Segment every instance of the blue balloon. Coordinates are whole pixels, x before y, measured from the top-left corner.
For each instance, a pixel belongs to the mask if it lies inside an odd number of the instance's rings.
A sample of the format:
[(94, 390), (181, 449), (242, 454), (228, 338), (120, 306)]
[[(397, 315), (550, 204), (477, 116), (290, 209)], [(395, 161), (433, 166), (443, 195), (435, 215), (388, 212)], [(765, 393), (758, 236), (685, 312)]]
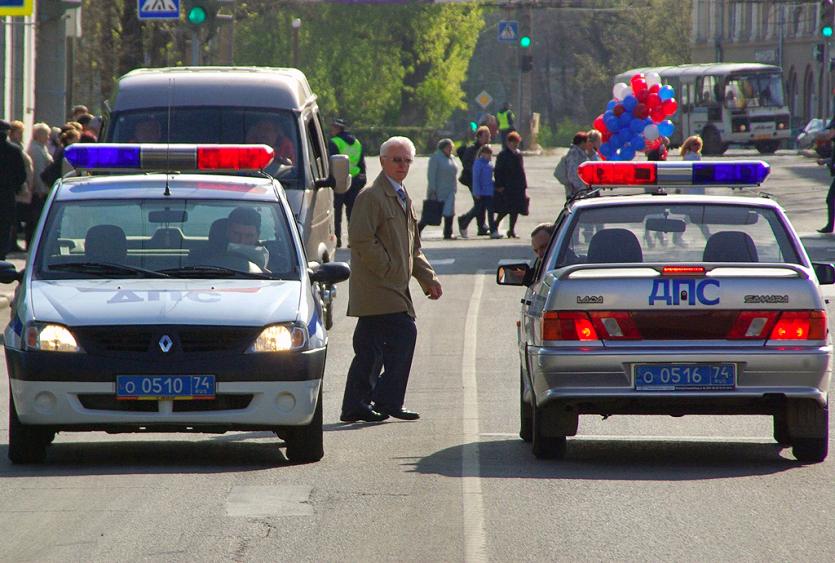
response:
[(630, 94), (624, 98), (623, 103), (622, 101), (624, 107), (626, 111), (631, 113), (634, 109), (638, 102), (637, 98), (635, 96)]
[(603, 117), (604, 121), (608, 119), (615, 118), (617, 117), (612, 110), (608, 109), (603, 113)]
[(622, 144), (628, 143), (634, 135), (634, 134), (629, 127), (621, 129), (618, 133), (618, 136)]
[(633, 118), (630, 113), (625, 112), (618, 117), (619, 124), (621, 128), (628, 128)]
[(659, 91), (659, 98), (663, 101), (673, 98), (675, 96), (675, 92), (673, 87), (666, 85), (661, 87)]
[(615, 134), (610, 137), (608, 143), (611, 147), (613, 156), (615, 151), (621, 147), (623, 143), (620, 139), (619, 135)]
[(671, 120), (665, 120), (658, 124), (658, 129), (660, 134), (667, 137), (671, 136), (675, 130), (675, 126)]
[(645, 142), (643, 136), (639, 135), (634, 135), (630, 141), (630, 145), (637, 151), (644, 150)]
[(645, 124), (643, 120), (639, 119), (633, 119), (630, 123), (630, 128), (633, 133), (639, 133), (643, 131)]
[(614, 109), (618, 102), (615, 100), (611, 100), (607, 103), (606, 110), (606, 111), (610, 111)]
[(612, 152), (612, 148), (608, 141), (607, 143), (602, 143), (599, 149), (599, 151), (606, 159), (610, 159)]
[(619, 150), (619, 154), (620, 160), (632, 160), (635, 155), (635, 149), (631, 146), (624, 146)]
[(604, 119), (604, 123), (606, 127), (610, 132), (615, 133), (620, 129), (620, 126), (618, 118), (614, 116), (610, 117), (612, 118)]

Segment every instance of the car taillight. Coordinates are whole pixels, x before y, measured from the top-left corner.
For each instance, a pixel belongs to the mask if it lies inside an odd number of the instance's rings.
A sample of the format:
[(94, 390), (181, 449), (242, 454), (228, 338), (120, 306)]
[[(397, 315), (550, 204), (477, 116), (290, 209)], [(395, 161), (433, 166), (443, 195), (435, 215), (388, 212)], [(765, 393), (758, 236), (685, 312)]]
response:
[(625, 311), (592, 311), (590, 315), (593, 325), (598, 333), (602, 335), (604, 340), (631, 340), (640, 339), (641, 335), (630, 313)]
[(826, 312), (822, 310), (814, 310), (812, 311), (789, 311), (783, 312), (771, 332), (770, 339), (775, 340), (822, 340), (826, 338), (827, 324)]
[(573, 311), (560, 312), (554, 311), (547, 311), (543, 314), (542, 323), (542, 339), (545, 341), (564, 340), (581, 341), (590, 341), (599, 340), (597, 333), (591, 321), (585, 312)]
[(770, 332), (779, 314), (779, 311), (741, 311), (738, 315), (733, 325), (727, 335), (727, 339), (735, 340), (740, 339), (765, 339)]

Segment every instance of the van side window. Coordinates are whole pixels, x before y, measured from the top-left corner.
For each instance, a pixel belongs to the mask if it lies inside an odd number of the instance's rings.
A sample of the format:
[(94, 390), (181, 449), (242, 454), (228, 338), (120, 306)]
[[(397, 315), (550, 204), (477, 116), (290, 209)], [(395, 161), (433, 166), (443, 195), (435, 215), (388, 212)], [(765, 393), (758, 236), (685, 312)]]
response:
[(325, 179), (327, 176), (325, 163), (326, 153), (320, 128), (316, 119), (311, 116), (306, 120), (306, 127), (308, 136), (309, 156), (313, 175), (317, 179)]

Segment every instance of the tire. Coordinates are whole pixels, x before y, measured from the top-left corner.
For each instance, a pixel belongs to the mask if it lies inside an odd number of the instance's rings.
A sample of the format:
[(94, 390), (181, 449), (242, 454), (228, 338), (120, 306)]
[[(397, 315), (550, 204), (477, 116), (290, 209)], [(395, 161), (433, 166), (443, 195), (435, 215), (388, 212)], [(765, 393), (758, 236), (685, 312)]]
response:
[(773, 416), (773, 436), (775, 441), (779, 444), (786, 446), (791, 445), (791, 441), (788, 424), (785, 412), (781, 412)]
[(702, 132), (703, 144), (703, 152), (707, 155), (720, 155), (724, 153), (724, 148), (719, 134), (717, 130), (711, 127), (712, 128), (707, 128)]
[(789, 432), (792, 437), (792, 453), (797, 460), (802, 463), (819, 463), (824, 461), (828, 454), (829, 431), (828, 406), (820, 407), (815, 401), (805, 400), (796, 406), (796, 419), (808, 433), (811, 428), (813, 437), (803, 435), (795, 437), (795, 430), (792, 426), (790, 416)]
[(542, 421), (544, 417), (544, 409), (533, 406), (533, 418), (532, 447), (534, 456), (539, 459), (561, 459), (565, 458), (567, 442), (566, 436), (558, 436), (554, 437), (548, 436), (544, 436), (542, 432)]
[(311, 422), (307, 426), (292, 427), (287, 430), (285, 441), (287, 445), (286, 454), (287, 459), (294, 463), (308, 463), (320, 461), (324, 455), (323, 444), (323, 409), (322, 390), (320, 386), (316, 408)]
[(530, 443), (533, 438), (533, 407), (524, 401), (524, 375), (520, 367), (520, 424), (519, 437), (525, 442)]
[(12, 396), (10, 391), (9, 404), (8, 456), (13, 464), (24, 464), (43, 463), (46, 458), (46, 446), (54, 439), (55, 433), (47, 428), (42, 428), (21, 423), (18, 417)]
[(770, 141), (766, 141), (755, 143), (755, 147), (759, 153), (764, 154), (773, 154), (779, 148), (780, 144), (780, 140), (774, 140)]

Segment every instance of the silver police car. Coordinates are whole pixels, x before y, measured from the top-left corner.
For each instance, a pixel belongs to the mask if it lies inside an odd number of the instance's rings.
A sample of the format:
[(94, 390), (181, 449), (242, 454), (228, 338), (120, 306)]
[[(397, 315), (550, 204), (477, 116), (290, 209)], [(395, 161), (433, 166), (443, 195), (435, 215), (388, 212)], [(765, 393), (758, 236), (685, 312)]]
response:
[[(568, 203), (556, 221), (556, 229), (544, 258), (532, 268), (524, 263), (501, 263), (496, 278), (501, 285), (526, 285), (519, 331), (521, 438), (532, 443), (534, 455), (543, 458), (562, 458), (566, 452), (566, 437), (576, 435), (579, 415), (648, 414), (748, 414), (771, 415), (775, 441), (790, 447), (799, 462), (820, 462), (826, 458), (828, 446), (828, 389), (831, 373), (832, 347), (820, 285), (834, 283), (832, 265), (812, 264), (783, 210), (775, 201), (761, 197), (735, 197), (686, 193), (691, 186), (736, 186), (758, 184), (769, 174), (766, 162), (685, 163), (585, 163), (580, 168), (581, 177), (592, 187), (586, 195)], [(638, 186), (639, 195), (599, 197), (599, 186)], [(686, 187), (681, 195), (666, 192), (665, 185)]]
[[(155, 432), (224, 432), (234, 430), (271, 430), (284, 439), (291, 462), (310, 462), (322, 458), (322, 382), (328, 341), (317, 284), (347, 280), (349, 269), (344, 263), (307, 263), (298, 227), (280, 184), (268, 175), (245, 175), (247, 170), (261, 170), (273, 159), (273, 149), (264, 145), (81, 145), (69, 147), (65, 156), (79, 170), (115, 169), (124, 173), (67, 178), (55, 184), (36, 231), (25, 272), (16, 272), (9, 263), (0, 263), (0, 282), (20, 281), (4, 336), (10, 387), (9, 458), (16, 463), (42, 462), (57, 431)], [(205, 173), (169, 173), (165, 170), (191, 170)]]

